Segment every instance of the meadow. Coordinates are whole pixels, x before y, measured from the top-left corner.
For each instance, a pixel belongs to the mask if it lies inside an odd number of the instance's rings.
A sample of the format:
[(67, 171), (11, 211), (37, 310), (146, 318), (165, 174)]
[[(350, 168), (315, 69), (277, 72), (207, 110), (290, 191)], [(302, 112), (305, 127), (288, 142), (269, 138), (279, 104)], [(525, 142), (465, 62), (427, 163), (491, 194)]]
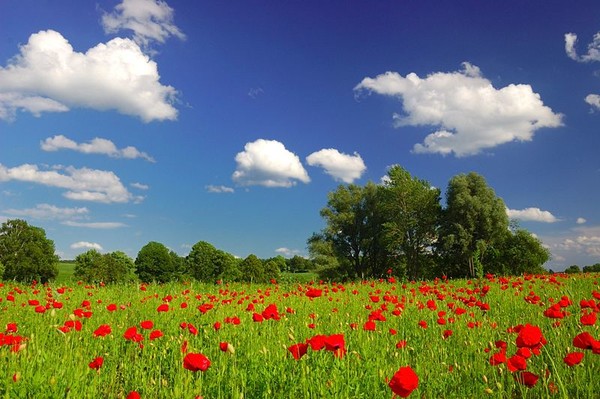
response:
[(389, 398), (396, 396), (421, 398), (590, 398), (600, 393), (600, 334), (596, 320), (600, 298), (599, 276), (594, 274), (506, 277), (489, 276), (480, 280), (397, 282), (394, 278), (341, 284), (320, 282), (276, 282), (269, 284), (201, 284), (196, 282), (173, 284), (86, 285), (69, 279), (46, 285), (22, 285), (9, 282), (0, 283), (0, 397), (13, 398)]

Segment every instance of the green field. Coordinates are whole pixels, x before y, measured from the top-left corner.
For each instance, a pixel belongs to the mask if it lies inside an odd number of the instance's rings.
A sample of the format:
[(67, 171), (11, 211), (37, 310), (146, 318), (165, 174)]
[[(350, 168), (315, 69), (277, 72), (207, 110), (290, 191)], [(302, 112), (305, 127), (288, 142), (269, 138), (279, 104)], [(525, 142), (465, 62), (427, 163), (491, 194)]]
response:
[[(471, 281), (392, 282), (370, 281), (341, 284), (284, 283), (267, 285), (232, 284), (228, 285), (189, 284), (92, 286), (70, 282), (31, 287), (5, 282), (0, 289), (0, 329), (3, 333), (0, 349), (0, 398), (124, 398), (133, 390), (145, 398), (392, 398), (388, 382), (401, 367), (409, 366), (419, 378), (418, 387), (408, 396), (422, 398), (590, 398), (600, 391), (600, 355), (598, 324), (583, 324), (581, 316), (597, 314), (600, 297), (597, 275), (549, 276)], [(305, 345), (320, 336), (344, 338), (341, 349), (309, 349), (296, 361), (289, 348), (296, 344)], [(519, 324), (538, 329), (545, 339), (525, 349), (519, 347)], [(194, 372), (184, 368), (184, 357), (188, 354), (203, 354), (211, 361), (207, 370)], [(574, 347), (573, 339), (584, 331), (592, 335), (588, 350)], [(562, 360), (573, 351), (585, 354), (581, 363), (571, 367)], [(527, 372), (538, 378), (532, 388), (523, 384)], [(489, 360), (502, 352), (508, 360), (492, 365)], [(561, 318), (548, 318), (548, 309), (554, 306)], [(525, 370), (510, 370), (516, 365), (525, 365)]]

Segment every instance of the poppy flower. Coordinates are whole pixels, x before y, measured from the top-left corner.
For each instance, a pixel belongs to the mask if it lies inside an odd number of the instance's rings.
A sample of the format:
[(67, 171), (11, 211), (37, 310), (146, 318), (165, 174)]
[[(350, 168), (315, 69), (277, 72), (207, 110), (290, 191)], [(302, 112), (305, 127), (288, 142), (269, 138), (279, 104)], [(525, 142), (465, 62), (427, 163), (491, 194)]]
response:
[(542, 343), (543, 337), (541, 329), (537, 326), (526, 324), (520, 330), (516, 342), (517, 347), (527, 347), (531, 348), (536, 346)]
[(407, 344), (407, 341), (406, 340), (402, 340), (400, 341), (396, 344), (396, 348), (399, 349), (405, 348)]
[(539, 377), (535, 374), (527, 371), (522, 372), (515, 375), (515, 380), (520, 383), (530, 388), (534, 386), (535, 386), (538, 381)]
[(345, 345), (344, 334), (335, 334), (329, 336), (325, 338), (325, 346), (326, 350), (333, 352), (336, 357), (342, 358), (346, 352)]
[(206, 371), (209, 367), (211, 363), (209, 359), (204, 355), (200, 353), (187, 353), (183, 360), (183, 366), (184, 368), (193, 372), (202, 371)]
[(525, 358), (521, 356), (517, 355), (513, 355), (515, 356), (510, 357), (507, 362), (507, 366), (510, 371), (513, 372), (520, 370), (525, 370), (527, 367), (527, 363)]
[(325, 348), (325, 342), (326, 336), (324, 335), (315, 335), (307, 341), (313, 351), (318, 351), (324, 348)]
[(394, 375), (390, 381), (388, 385), (391, 389), (393, 393), (401, 397), (408, 397), (418, 386), (419, 379), (417, 375), (409, 365), (405, 367), (401, 367)]
[(145, 320), (140, 323), (141, 328), (146, 329), (152, 329), (154, 325), (152, 321), (148, 320)]
[(581, 349), (593, 349), (594, 347), (598, 347), (598, 341), (595, 340), (590, 333), (586, 332), (583, 332), (579, 334), (573, 339), (573, 346), (574, 346)]
[(504, 350), (499, 351), (501, 352), (496, 353), (490, 357), (489, 361), (490, 365), (494, 366), (508, 362), (507, 361), (506, 354)]
[(7, 323), (6, 328), (6, 333), (16, 333), (18, 329), (17, 323)]
[(253, 313), (253, 317), (252, 317), (254, 322), (263, 322), (264, 318), (261, 314), (255, 313)]
[(594, 312), (591, 313), (582, 315), (580, 318), (580, 321), (582, 325), (593, 325), (595, 324), (597, 320), (597, 316), (596, 313), (592, 313)]
[(164, 335), (161, 330), (154, 330), (150, 333), (149, 338), (150, 340), (154, 340), (163, 336)]
[(102, 324), (104, 325), (100, 325), (94, 332), (93, 335), (96, 337), (103, 337), (111, 333), (112, 331), (110, 325), (106, 324)]
[(102, 366), (103, 362), (103, 357), (97, 357), (91, 362), (90, 362), (88, 366), (93, 369), (97, 370)]
[(453, 331), (451, 330), (445, 330), (443, 333), (443, 338), (446, 339), (450, 337), (453, 333)]
[(127, 396), (126, 399), (141, 399), (141, 397), (139, 393), (135, 391), (131, 391)]
[(376, 326), (374, 321), (368, 320), (363, 326), (363, 330), (368, 331), (374, 331), (376, 330)]
[(308, 344), (304, 343), (299, 343), (289, 346), (287, 350), (291, 353), (295, 360), (298, 360), (307, 353)]
[(168, 304), (164, 303), (160, 305), (159, 305), (157, 309), (157, 312), (167, 312), (169, 311), (169, 307)]
[(221, 351), (225, 352), (227, 351), (228, 343), (226, 342), (220, 342), (219, 346)]
[(566, 364), (570, 367), (579, 364), (582, 360), (584, 356), (584, 352), (573, 352), (566, 355), (563, 360), (565, 364)]

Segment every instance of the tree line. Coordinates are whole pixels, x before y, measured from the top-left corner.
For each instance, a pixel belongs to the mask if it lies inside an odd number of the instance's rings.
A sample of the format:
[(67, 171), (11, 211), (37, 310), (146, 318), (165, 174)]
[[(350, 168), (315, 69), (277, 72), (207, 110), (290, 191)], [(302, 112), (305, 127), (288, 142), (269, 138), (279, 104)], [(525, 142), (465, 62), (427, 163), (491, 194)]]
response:
[[(262, 260), (252, 254), (241, 260), (203, 240), (196, 243), (186, 257), (180, 256), (160, 243), (152, 241), (140, 249), (135, 260), (120, 251), (102, 254), (93, 248), (75, 258), (75, 276), (83, 281), (107, 283), (125, 281), (162, 282), (191, 279), (202, 281), (241, 281), (264, 282), (279, 278), (281, 271), (316, 271), (324, 279), (380, 278), (391, 275), (411, 279), (424, 279), (438, 276), (459, 277), (480, 277), (487, 273), (503, 275), (547, 272), (542, 266), (551, 256), (537, 238), (508, 219), (505, 205), (481, 175), (473, 172), (454, 176), (448, 183), (445, 208), (441, 204), (441, 191), (426, 181), (413, 176), (400, 166), (392, 166), (380, 185), (370, 182), (363, 186), (352, 184), (342, 185), (328, 194), (327, 203), (320, 213), (326, 226), (307, 240), (309, 259), (299, 256), (288, 259), (281, 256)], [(54, 242), (46, 237), (44, 230), (19, 219), (5, 221), (0, 228), (0, 276), (5, 280), (46, 282), (55, 278), (58, 273)]]
[(536, 237), (509, 220), (503, 200), (498, 197), (482, 176), (474, 172), (456, 175), (449, 181), (446, 193), (446, 207), (440, 205), (441, 191), (426, 181), (413, 176), (400, 166), (392, 166), (380, 185), (370, 182), (365, 185), (341, 185), (334, 191), (329, 193), (327, 205), (320, 212), (327, 225), (307, 241), (310, 255), (320, 266), (322, 275), (337, 278), (381, 277), (389, 273), (411, 279), (432, 278), (437, 276), (460, 277), (480, 277), (487, 273), (504, 275), (547, 272), (542, 265), (551, 258), (549, 252)]

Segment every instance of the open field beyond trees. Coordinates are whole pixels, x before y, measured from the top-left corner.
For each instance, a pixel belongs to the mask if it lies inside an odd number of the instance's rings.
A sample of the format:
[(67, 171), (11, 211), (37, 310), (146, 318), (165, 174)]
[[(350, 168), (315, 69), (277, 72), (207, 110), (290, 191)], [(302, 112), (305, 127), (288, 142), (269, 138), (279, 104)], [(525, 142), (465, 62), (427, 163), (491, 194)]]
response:
[(128, 398), (365, 398), (401, 396), (432, 398), (494, 397), (499, 398), (590, 398), (600, 391), (600, 335), (596, 320), (600, 298), (599, 275), (593, 274), (566, 275), (562, 274), (503, 278), (490, 276), (480, 280), (437, 280), (426, 282), (397, 282), (393, 279), (344, 283), (293, 283), (216, 285), (197, 283), (86, 285), (82, 283), (25, 285), (9, 282), (0, 283), (0, 396), (8, 398)]

